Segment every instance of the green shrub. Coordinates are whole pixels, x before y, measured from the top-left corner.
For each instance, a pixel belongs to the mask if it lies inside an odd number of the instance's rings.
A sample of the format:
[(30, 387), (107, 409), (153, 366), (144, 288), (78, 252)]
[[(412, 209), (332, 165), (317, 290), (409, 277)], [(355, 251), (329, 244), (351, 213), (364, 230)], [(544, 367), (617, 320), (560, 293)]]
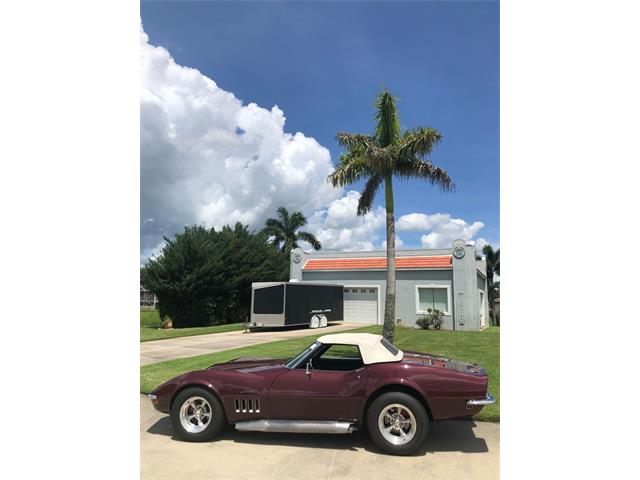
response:
[(288, 279), (289, 269), (289, 258), (268, 243), (266, 234), (249, 232), (248, 227), (238, 223), (233, 227), (226, 226), (218, 231), (199, 226), (187, 227), (173, 239), (165, 238), (166, 244), (159, 256), (150, 260), (141, 271), (141, 285), (155, 293), (158, 299), (158, 312), (161, 319), (172, 318), (174, 328), (195, 327), (244, 322), (249, 313), (251, 298), (251, 283), (263, 281), (282, 281)]
[(433, 309), (429, 308), (426, 314), (418, 319), (416, 323), (420, 328), (425, 329), (429, 329), (440, 330), (443, 323), (443, 319), (444, 313), (437, 309)]
[(420, 327), (422, 329), (429, 329), (431, 325), (431, 320), (426, 315), (419, 317), (416, 321), (416, 325)]

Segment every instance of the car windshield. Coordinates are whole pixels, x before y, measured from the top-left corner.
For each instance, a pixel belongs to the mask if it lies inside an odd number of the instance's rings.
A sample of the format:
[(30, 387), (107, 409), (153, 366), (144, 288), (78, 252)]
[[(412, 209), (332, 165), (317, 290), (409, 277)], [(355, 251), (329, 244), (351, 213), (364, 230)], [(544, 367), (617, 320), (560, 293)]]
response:
[(285, 365), (288, 368), (294, 368), (306, 357), (314, 350), (321, 345), (319, 342), (314, 342), (313, 344), (306, 348), (297, 355), (286, 362)]

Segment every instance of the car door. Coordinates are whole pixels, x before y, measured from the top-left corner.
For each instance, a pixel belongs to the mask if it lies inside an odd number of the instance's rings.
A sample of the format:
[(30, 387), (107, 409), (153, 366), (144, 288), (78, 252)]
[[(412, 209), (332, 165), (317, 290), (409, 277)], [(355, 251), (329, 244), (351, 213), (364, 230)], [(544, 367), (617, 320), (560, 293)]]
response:
[[(330, 355), (321, 355), (311, 360), (321, 368), (312, 368), (307, 373), (306, 364), (298, 368), (289, 370), (278, 377), (270, 388), (269, 399), (274, 418), (281, 419), (322, 420), (338, 420), (353, 421), (357, 419), (366, 392), (367, 372), (360, 358), (359, 364), (351, 359), (347, 363), (353, 363), (352, 368), (345, 370), (339, 359), (332, 363), (334, 347)], [(340, 366), (340, 370), (332, 370), (334, 364)], [(330, 354), (331, 348), (324, 352)]]

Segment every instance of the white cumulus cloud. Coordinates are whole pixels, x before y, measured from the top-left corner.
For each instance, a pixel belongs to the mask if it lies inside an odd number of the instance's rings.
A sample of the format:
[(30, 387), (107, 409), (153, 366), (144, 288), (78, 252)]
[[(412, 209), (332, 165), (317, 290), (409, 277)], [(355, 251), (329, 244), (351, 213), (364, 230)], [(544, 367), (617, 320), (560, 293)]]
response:
[(449, 248), (453, 240), (460, 239), (468, 241), (474, 240), (479, 244), (486, 244), (486, 240), (482, 238), (474, 238), (484, 226), (484, 222), (476, 221), (471, 224), (462, 219), (453, 218), (448, 214), (437, 213), (432, 215), (428, 215), (423, 213), (411, 213), (400, 217), (395, 224), (398, 231), (427, 231), (421, 237), (420, 241), (423, 248)]
[(357, 216), (357, 207), (360, 193), (353, 191), (349, 191), (344, 196), (329, 203), (328, 207), (317, 211), (309, 218), (308, 230), (315, 234), (317, 238), (322, 244), (323, 249), (353, 251), (366, 251), (374, 249), (374, 244), (379, 238), (384, 229), (385, 221), (385, 212), (383, 208), (379, 207), (373, 209), (364, 216)]
[[(245, 105), (231, 93), (218, 87), (214, 81), (195, 69), (178, 65), (166, 49), (150, 44), (148, 36), (141, 30), (141, 254), (145, 258), (158, 249), (163, 235), (171, 236), (191, 224), (219, 227), (239, 221), (259, 229), (268, 216), (275, 216), (276, 207), (282, 206), (309, 214), (341, 197), (341, 190), (331, 187), (325, 179), (333, 170), (329, 151), (315, 140), (299, 132), (293, 134), (285, 132), (284, 112), (275, 105), (269, 110), (252, 103)], [(341, 216), (337, 213), (330, 217), (339, 224)]]
[(396, 230), (401, 231), (423, 231), (432, 229), (435, 226), (439, 224), (450, 220), (450, 216), (447, 214), (443, 214), (439, 213), (431, 215), (427, 215), (423, 213), (411, 213), (400, 217), (396, 222)]
[(459, 219), (452, 219), (448, 222), (436, 225), (430, 233), (421, 236), (421, 243), (424, 248), (449, 248), (454, 240), (458, 239), (467, 240), (471, 240), (485, 225), (481, 222), (476, 222), (469, 224), (463, 220)]

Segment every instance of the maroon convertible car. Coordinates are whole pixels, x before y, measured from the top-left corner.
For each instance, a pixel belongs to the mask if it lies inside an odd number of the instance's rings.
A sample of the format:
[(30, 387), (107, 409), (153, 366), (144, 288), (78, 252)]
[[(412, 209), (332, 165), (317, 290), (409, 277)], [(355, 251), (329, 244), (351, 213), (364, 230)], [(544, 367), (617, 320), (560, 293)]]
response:
[(412, 453), (425, 441), (431, 421), (471, 416), (495, 401), (487, 391), (488, 378), (484, 369), (477, 365), (422, 353), (401, 351), (379, 335), (345, 333), (321, 336), (317, 341), (289, 360), (242, 358), (176, 377), (155, 389), (149, 396), (157, 410), (170, 414), (173, 428), (181, 438), (191, 441), (206, 441), (216, 436), (227, 423), (235, 424), (236, 430), (302, 433), (349, 433), (365, 426), (375, 444), (385, 452), (401, 455)]

